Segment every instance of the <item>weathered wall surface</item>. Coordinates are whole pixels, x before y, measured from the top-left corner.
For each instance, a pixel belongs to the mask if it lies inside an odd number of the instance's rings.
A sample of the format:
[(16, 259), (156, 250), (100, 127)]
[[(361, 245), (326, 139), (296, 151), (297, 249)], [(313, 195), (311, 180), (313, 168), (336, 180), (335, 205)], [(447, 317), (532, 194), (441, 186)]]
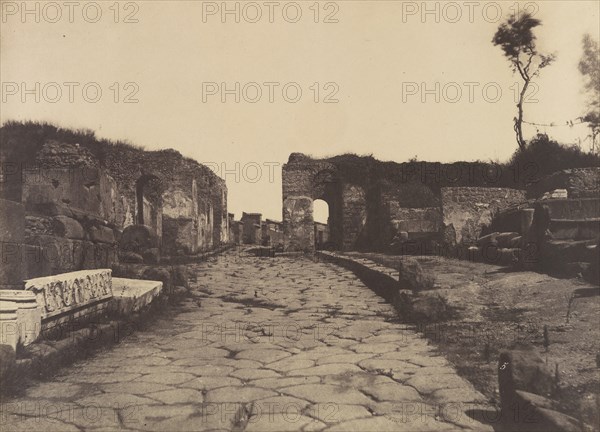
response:
[(267, 246), (273, 246), (277, 247), (283, 245), (283, 227), (281, 222), (268, 219), (263, 222), (262, 227), (262, 234), (261, 232), (262, 243)]
[(342, 227), (343, 233), (343, 241), (342, 245), (343, 249), (348, 250), (353, 249), (361, 238), (368, 242), (366, 229), (367, 219), (367, 204), (365, 190), (359, 186), (345, 184), (343, 187), (342, 199), (343, 203), (342, 209), (343, 213), (343, 223)]
[[(1, 199), (10, 199), (23, 206), (21, 242), (8, 252), (18, 252), (20, 280), (83, 269), (110, 268), (118, 261), (119, 242), (124, 229), (139, 224), (146, 226), (158, 236), (158, 245), (165, 241), (164, 252), (181, 253), (194, 253), (200, 250), (209, 249), (229, 240), (227, 216), (227, 192), (225, 183), (208, 168), (171, 150), (149, 152), (126, 144), (97, 140), (92, 134), (61, 130), (49, 125), (27, 124), (12, 124), (0, 128), (2, 171)], [(8, 206), (2, 206), (2, 212), (9, 212)], [(16, 210), (9, 215), (19, 216)], [(2, 276), (2, 283), (10, 278)], [(217, 208), (218, 217), (212, 215)]]
[(241, 219), (243, 225), (243, 229), (242, 242), (245, 244), (260, 244), (262, 236), (261, 226), (262, 222), (262, 215), (257, 213), (247, 213), (243, 212)]
[(439, 233), (442, 227), (442, 213), (440, 207), (414, 208), (402, 208), (400, 203), (393, 201), (387, 201), (387, 207), (390, 216), (391, 232), (391, 238), (400, 232), (404, 232), (408, 233), (410, 238), (411, 234), (428, 234)]
[[(141, 152), (136, 149), (126, 149), (116, 154), (110, 153), (105, 155), (106, 164), (130, 203), (136, 203), (137, 180), (145, 176), (155, 178), (160, 185), (159, 190), (163, 215), (162, 220), (164, 224), (169, 225), (168, 234), (164, 239), (169, 250), (187, 250), (193, 253), (211, 248), (229, 241), (227, 214), (227, 191), (224, 180), (216, 176), (210, 169), (182, 156), (174, 150), (167, 150), (148, 152)], [(183, 227), (184, 233), (176, 233), (177, 227)], [(188, 223), (174, 220), (189, 219)], [(180, 243), (187, 238), (187, 244)]]
[(444, 233), (444, 241), (450, 245), (474, 243), (479, 237), (484, 226), (489, 225), (495, 212), (515, 206), (525, 201), (525, 191), (504, 188), (459, 187), (441, 188), (441, 196)]
[(565, 170), (556, 172), (539, 180), (538, 182), (532, 184), (528, 189), (528, 196), (534, 198), (540, 198), (544, 193), (559, 189), (566, 189), (568, 198), (597, 198), (600, 187), (600, 168), (584, 168)]
[(314, 230), (313, 207), (313, 200), (309, 197), (296, 196), (285, 198), (284, 194), (283, 209), (284, 251), (310, 251), (314, 250)]
[[(117, 241), (125, 223), (131, 219), (131, 210), (119, 192), (115, 181), (101, 169), (93, 166), (46, 168), (47, 163), (38, 157), (38, 166), (34, 169), (23, 170), (22, 201), (26, 209), (25, 222), (25, 244), (35, 249), (29, 251), (29, 265), (25, 266), (24, 278), (31, 278), (45, 274), (56, 274), (84, 269), (107, 268), (113, 266), (117, 261)], [(64, 147), (61, 155), (74, 156), (74, 151), (66, 152)], [(42, 151), (51, 151), (45, 146)], [(68, 157), (62, 163), (70, 161)]]
[(231, 232), (232, 236), (230, 240), (235, 244), (240, 246), (243, 242), (243, 234), (244, 224), (240, 221), (235, 221), (230, 225), (231, 227)]

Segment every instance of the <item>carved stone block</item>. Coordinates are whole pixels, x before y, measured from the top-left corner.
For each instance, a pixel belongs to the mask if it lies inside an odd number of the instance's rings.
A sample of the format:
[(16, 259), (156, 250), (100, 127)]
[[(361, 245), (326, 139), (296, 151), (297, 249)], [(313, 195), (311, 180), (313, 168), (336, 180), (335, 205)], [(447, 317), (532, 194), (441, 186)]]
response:
[(112, 277), (110, 269), (98, 269), (73, 272), (33, 279), (25, 281), (25, 289), (33, 292), (36, 296), (38, 303), (42, 308), (42, 319), (46, 320), (50, 318), (65, 314), (71, 311), (112, 298)]

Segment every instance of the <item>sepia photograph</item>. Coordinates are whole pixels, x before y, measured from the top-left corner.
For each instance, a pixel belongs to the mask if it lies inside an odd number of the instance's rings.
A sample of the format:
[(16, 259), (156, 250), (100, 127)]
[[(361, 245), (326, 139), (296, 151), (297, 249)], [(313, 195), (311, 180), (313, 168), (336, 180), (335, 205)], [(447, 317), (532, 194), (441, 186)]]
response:
[(600, 4), (598, 0), (479, 1), (399, 0), (0, 0), (0, 432), (600, 432)]

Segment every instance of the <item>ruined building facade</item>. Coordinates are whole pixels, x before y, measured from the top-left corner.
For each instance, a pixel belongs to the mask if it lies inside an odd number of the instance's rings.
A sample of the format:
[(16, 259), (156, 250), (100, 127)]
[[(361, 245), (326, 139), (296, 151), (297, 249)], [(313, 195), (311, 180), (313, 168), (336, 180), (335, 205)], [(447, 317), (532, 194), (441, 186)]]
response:
[(207, 168), (173, 150), (147, 151), (128, 145), (98, 141), (93, 136), (62, 133), (55, 128), (44, 125), (17, 125), (6, 126), (1, 129), (2, 151), (2, 166), (1, 199), (12, 203), (2, 207), (2, 218), (13, 221), (2, 232), (3, 260), (21, 268), (11, 277), (3, 277), (2, 285), (29, 278), (86, 269), (111, 268), (120, 262), (138, 262), (155, 263), (165, 256), (193, 255), (228, 242), (227, 189), (224, 181)]
[(316, 159), (294, 152), (282, 169), (284, 249), (288, 251), (312, 251), (323, 246), (324, 238), (315, 227), (313, 216), (313, 200), (322, 199), (328, 204), (329, 212), (326, 240), (329, 248), (343, 250), (386, 250), (400, 235), (412, 240), (426, 239), (451, 245), (467, 244), (477, 239), (483, 227), (491, 221), (492, 214), (525, 201), (525, 192), (512, 178), (510, 172), (498, 173), (496, 167), (490, 164), (468, 163), (447, 164), (419, 162), (396, 163), (378, 161), (371, 157), (345, 155), (324, 159)]

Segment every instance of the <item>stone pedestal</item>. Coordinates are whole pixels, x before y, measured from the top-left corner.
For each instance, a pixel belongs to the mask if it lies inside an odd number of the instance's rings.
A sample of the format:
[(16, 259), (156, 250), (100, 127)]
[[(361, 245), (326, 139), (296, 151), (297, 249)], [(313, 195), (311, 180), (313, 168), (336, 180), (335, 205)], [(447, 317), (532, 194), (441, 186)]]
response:
[(0, 290), (0, 301), (16, 302), (17, 310), (18, 340), (23, 346), (27, 346), (37, 340), (41, 331), (41, 309), (38, 305), (35, 294), (29, 291), (21, 290)]
[(0, 300), (0, 344), (9, 346), (16, 351), (17, 343), (19, 339), (18, 330), (17, 312), (18, 308), (17, 303), (13, 301)]

